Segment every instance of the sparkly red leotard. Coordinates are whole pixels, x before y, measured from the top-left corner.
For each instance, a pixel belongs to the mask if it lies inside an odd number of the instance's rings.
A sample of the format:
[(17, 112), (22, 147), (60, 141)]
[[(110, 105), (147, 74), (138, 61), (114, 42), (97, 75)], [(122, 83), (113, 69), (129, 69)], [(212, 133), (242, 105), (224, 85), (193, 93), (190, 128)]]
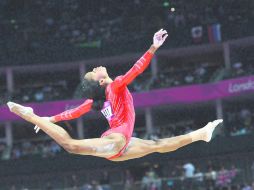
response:
[[(125, 136), (126, 140), (126, 144), (118, 154), (113, 156), (107, 159), (112, 159), (121, 156), (128, 145), (132, 135), (134, 127), (135, 119), (135, 113), (132, 96), (127, 87), (127, 85), (131, 83), (134, 79), (146, 69), (150, 62), (153, 56), (150, 52), (146, 52), (135, 64), (125, 75), (118, 76), (115, 80), (106, 87), (106, 101), (102, 110), (102, 112), (109, 122), (110, 127), (111, 128), (101, 135), (103, 137), (113, 133), (119, 133)], [(86, 113), (90, 110), (92, 106), (93, 100), (87, 99), (83, 104), (78, 107), (71, 110), (68, 110), (53, 117), (57, 121), (68, 120), (72, 119), (77, 118)]]

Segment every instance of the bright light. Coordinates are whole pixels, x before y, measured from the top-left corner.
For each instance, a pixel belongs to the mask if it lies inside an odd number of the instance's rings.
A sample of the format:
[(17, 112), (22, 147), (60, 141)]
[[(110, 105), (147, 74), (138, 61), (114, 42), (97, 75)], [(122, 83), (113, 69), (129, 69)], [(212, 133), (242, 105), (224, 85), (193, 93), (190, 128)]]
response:
[(163, 4), (164, 7), (169, 7), (169, 2), (165, 1)]
[(173, 7), (169, 10), (171, 10), (171, 12), (175, 12), (175, 8)]

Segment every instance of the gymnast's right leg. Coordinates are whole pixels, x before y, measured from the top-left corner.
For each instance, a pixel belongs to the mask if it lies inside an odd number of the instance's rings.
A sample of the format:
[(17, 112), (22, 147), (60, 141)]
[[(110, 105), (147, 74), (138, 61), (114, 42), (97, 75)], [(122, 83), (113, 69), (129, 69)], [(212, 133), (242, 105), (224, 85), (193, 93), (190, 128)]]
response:
[(153, 140), (145, 140), (137, 138), (132, 138), (126, 150), (122, 156), (115, 159), (111, 161), (122, 161), (137, 158), (139, 158), (155, 152), (160, 153), (165, 153), (169, 152), (174, 151), (182, 147), (190, 144), (197, 141), (203, 141), (208, 142), (211, 140), (212, 134), (215, 128), (221, 123), (222, 123), (222, 119), (220, 119), (212, 122), (210, 122), (204, 127), (200, 129), (194, 131), (188, 134), (178, 136), (169, 138), (160, 139), (155, 141)]
[(22, 106), (18, 104), (12, 102), (8, 102), (7, 104), (11, 112), (13, 112), (27, 121), (32, 123), (38, 126), (47, 134), (57, 142), (61, 146), (70, 153), (85, 155), (89, 155), (101, 157), (106, 158), (110, 157), (116, 154), (125, 146), (126, 142), (125, 138), (123, 135), (116, 133), (111, 134), (106, 137), (102, 138), (87, 139), (79, 140), (72, 139), (68, 133), (61, 127), (55, 124), (50, 122), (45, 119), (34, 114), (32, 108)]

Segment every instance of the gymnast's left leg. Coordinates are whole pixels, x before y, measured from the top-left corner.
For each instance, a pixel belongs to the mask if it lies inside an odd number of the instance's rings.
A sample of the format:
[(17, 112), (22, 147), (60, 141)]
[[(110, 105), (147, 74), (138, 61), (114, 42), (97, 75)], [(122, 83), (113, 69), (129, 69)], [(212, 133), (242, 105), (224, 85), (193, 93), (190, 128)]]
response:
[(38, 126), (47, 134), (52, 138), (69, 153), (95, 156), (105, 158), (111, 157), (117, 154), (126, 144), (126, 140), (124, 136), (118, 133), (113, 133), (107, 136), (102, 138), (84, 139), (80, 140), (72, 139), (68, 133), (61, 127), (44, 119), (33, 113), (33, 109), (29, 107), (25, 107), (18, 104), (12, 102), (8, 102), (8, 104), (10, 111), (18, 115), (27, 121), (32, 123)]
[(197, 141), (203, 141), (207, 142), (211, 141), (213, 130), (224, 120), (221, 119), (210, 122), (204, 127), (188, 134), (177, 136), (176, 137), (160, 139), (155, 141), (153, 140), (145, 140), (137, 138), (132, 138), (126, 150), (122, 156), (114, 159), (111, 161), (122, 161), (137, 158), (139, 158), (155, 152), (160, 153), (165, 153), (169, 152), (174, 151), (182, 147)]

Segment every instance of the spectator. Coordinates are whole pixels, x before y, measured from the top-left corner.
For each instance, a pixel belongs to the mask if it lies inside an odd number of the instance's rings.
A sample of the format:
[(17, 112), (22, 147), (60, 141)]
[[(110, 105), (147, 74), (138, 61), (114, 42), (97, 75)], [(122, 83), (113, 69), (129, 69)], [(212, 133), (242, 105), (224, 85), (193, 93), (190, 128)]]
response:
[(202, 189), (204, 185), (204, 175), (200, 170), (198, 167), (196, 170), (196, 172), (193, 177), (195, 178), (193, 179), (195, 184), (195, 187), (198, 189)]
[(233, 74), (231, 75), (236, 76), (241, 76), (244, 72), (244, 70), (242, 68), (242, 63), (241, 62), (237, 62), (232, 65), (233, 69)]
[(21, 150), (16, 146), (15, 145), (12, 151), (12, 159), (19, 159), (21, 156)]
[(189, 162), (183, 165), (184, 173), (184, 177), (187, 178), (193, 178), (195, 170), (195, 166), (191, 163)]
[(78, 186), (78, 179), (76, 175), (74, 173), (71, 177), (71, 184), (70, 184), (72, 188), (77, 188)]
[(132, 190), (133, 188), (134, 183), (134, 179), (130, 171), (129, 170), (125, 170), (124, 183), (123, 181), (124, 185), (124, 190)]
[(211, 165), (210, 165), (208, 169), (208, 173), (206, 173), (206, 180), (205, 184), (207, 185), (205, 186), (210, 188), (208, 189), (214, 189), (216, 181), (217, 175), (216, 171), (215, 171)]
[(192, 84), (194, 81), (194, 77), (190, 74), (189, 74), (185, 76), (185, 79), (184, 79), (187, 84)]
[(101, 189), (106, 190), (111, 190), (110, 181), (110, 177), (107, 171), (105, 171), (104, 170), (103, 175), (100, 181), (100, 185), (104, 188)]
[(149, 189), (151, 182), (149, 175), (149, 172), (146, 172), (142, 179), (141, 184), (141, 189), (144, 190), (149, 190)]
[(54, 155), (55, 155), (61, 151), (61, 148), (55, 141), (51, 141), (49, 147), (50, 145), (50, 152)]
[(142, 190), (151, 190), (160, 189), (161, 187), (161, 181), (162, 180), (158, 179), (158, 175), (156, 174), (152, 168), (151, 167), (150, 171), (145, 173), (145, 177), (144, 175), (142, 179), (142, 184), (141, 186)]
[(170, 179), (167, 180), (167, 184), (168, 190), (170, 190), (177, 189), (177, 185), (178, 185), (176, 181), (177, 176), (178, 178), (176, 170), (173, 170), (170, 174), (168, 178)]
[(103, 190), (102, 186), (100, 185), (99, 184), (96, 180), (93, 180), (91, 184), (92, 184), (92, 186), (91, 190)]
[(230, 171), (229, 169), (229, 174), (231, 181), (232, 184), (233, 182), (235, 177), (237, 176), (238, 170), (235, 166), (236, 165), (232, 165)]
[(242, 189), (243, 190), (253, 190), (251, 186), (252, 185), (246, 184), (245, 184)]
[(185, 186), (185, 187), (190, 189), (191, 190), (193, 187), (193, 179), (195, 170), (195, 166), (192, 163), (188, 162), (187, 163), (183, 165), (184, 172)]
[(84, 184), (81, 188), (81, 190), (92, 190), (92, 186), (89, 184)]
[(44, 100), (44, 95), (42, 91), (37, 91), (34, 95), (34, 97), (35, 101), (40, 102)]
[(226, 187), (229, 183), (230, 185), (231, 180), (230, 178), (230, 174), (224, 167), (223, 165), (218, 173), (216, 181), (216, 185), (219, 187)]

